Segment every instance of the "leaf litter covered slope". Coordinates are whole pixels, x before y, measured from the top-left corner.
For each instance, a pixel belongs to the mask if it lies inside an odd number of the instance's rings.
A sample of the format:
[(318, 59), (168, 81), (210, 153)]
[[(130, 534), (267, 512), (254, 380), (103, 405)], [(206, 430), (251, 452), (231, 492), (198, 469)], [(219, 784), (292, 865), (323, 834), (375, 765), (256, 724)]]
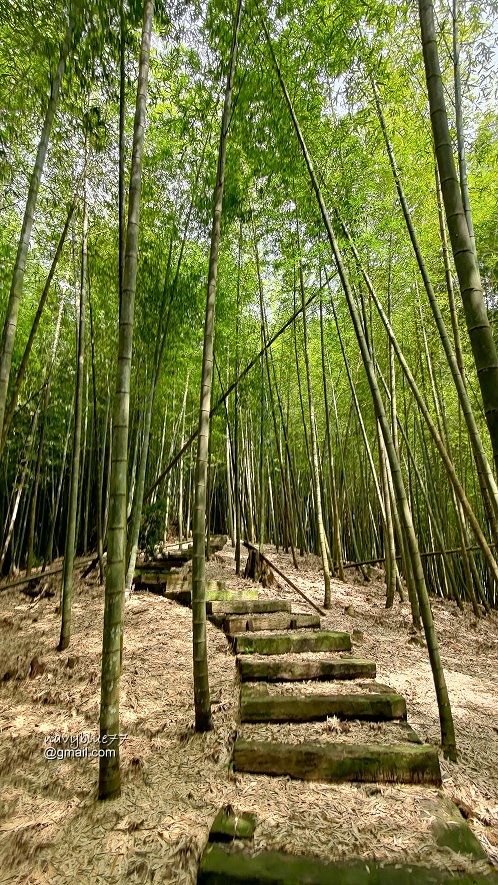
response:
[[(121, 693), (121, 731), (129, 735), (121, 746), (123, 797), (105, 804), (96, 802), (97, 759), (46, 760), (43, 754), (48, 734), (98, 733), (100, 663), (103, 592), (93, 581), (78, 581), (71, 646), (62, 654), (55, 652), (60, 624), (53, 596), (34, 603), (15, 589), (1, 593), (0, 712), (0, 881), (16, 883), (112, 883), (131, 882), (194, 883), (198, 860), (217, 809), (228, 802), (238, 811), (251, 810), (259, 817), (254, 847), (310, 853), (329, 860), (359, 856), (380, 861), (428, 863), (449, 869), (480, 868), (478, 864), (435, 845), (425, 801), (438, 795), (436, 789), (393, 785), (332, 785), (230, 773), (229, 764), (238, 715), (238, 690), (234, 659), (223, 634), (208, 624), (210, 679), (215, 730), (203, 736), (192, 733), (191, 612), (169, 600), (148, 594), (135, 594), (126, 609), (124, 666)], [(497, 691), (498, 627), (496, 616), (474, 625), (473, 617), (444, 602), (434, 604), (461, 754), (458, 765), (441, 760), (445, 792), (460, 803), (486, 850), (498, 861)], [(384, 586), (379, 582), (368, 585), (333, 583), (334, 610), (323, 620), (324, 627), (363, 631), (364, 640), (352, 653), (377, 659), (377, 679), (406, 695), (409, 721), (424, 740), (438, 743), (437, 710), (426, 650), (410, 642), (408, 607), (397, 604), (390, 614), (383, 609)], [(319, 604), (323, 592), (318, 558), (306, 557), (298, 574), (289, 557), (269, 549), (268, 555)], [(209, 577), (225, 580), (229, 587), (255, 586), (234, 575), (232, 550), (227, 548), (207, 565)], [(291, 598), (297, 611), (307, 607), (281, 584), (260, 593)], [(283, 726), (302, 741), (303, 726)], [(327, 730), (342, 739), (341, 730), (330, 720)], [(310, 740), (317, 737), (315, 724), (310, 729)]]

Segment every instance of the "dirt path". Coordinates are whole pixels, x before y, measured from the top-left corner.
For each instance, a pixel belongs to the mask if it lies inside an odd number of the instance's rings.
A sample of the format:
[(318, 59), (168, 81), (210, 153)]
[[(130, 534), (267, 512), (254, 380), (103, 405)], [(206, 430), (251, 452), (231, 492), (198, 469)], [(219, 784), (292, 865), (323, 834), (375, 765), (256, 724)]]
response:
[[(464, 868), (469, 862), (434, 844), (420, 809), (424, 798), (438, 791), (409, 786), (341, 785), (294, 782), (287, 779), (233, 775), (228, 767), (237, 724), (238, 701), (234, 659), (221, 632), (208, 625), (211, 689), (215, 730), (201, 737), (192, 733), (191, 612), (173, 602), (150, 594), (135, 594), (126, 609), (124, 669), (121, 698), (121, 731), (129, 736), (122, 744), (123, 792), (121, 799), (102, 804), (95, 801), (98, 763), (95, 759), (44, 759), (49, 735), (98, 734), (100, 663), (103, 591), (91, 580), (77, 583), (72, 644), (64, 654), (55, 652), (60, 627), (53, 596), (35, 604), (17, 590), (0, 593), (0, 764), (0, 883), (111, 883), (132, 882), (193, 883), (210, 824), (220, 806), (229, 802), (238, 810), (252, 810), (259, 818), (255, 847), (313, 853), (330, 860), (358, 856), (380, 860), (427, 863), (451, 869)], [(444, 791), (470, 814), (469, 824), (498, 864), (498, 616), (476, 622), (471, 612), (435, 601), (434, 611), (455, 719), (460, 755), (458, 764), (442, 761)], [(426, 650), (410, 641), (408, 605), (385, 612), (383, 584), (333, 583), (334, 609), (323, 622), (325, 628), (363, 631), (360, 654), (377, 659), (377, 678), (406, 696), (410, 720), (422, 738), (437, 744), (439, 733), (436, 703)], [(290, 557), (266, 551), (318, 604), (323, 592), (318, 559), (307, 556), (299, 573), (294, 571)], [(227, 548), (208, 565), (209, 577), (225, 580), (229, 588), (248, 584), (234, 575), (232, 549)], [(295, 610), (308, 611), (306, 605), (280, 584), (262, 593), (290, 597)]]

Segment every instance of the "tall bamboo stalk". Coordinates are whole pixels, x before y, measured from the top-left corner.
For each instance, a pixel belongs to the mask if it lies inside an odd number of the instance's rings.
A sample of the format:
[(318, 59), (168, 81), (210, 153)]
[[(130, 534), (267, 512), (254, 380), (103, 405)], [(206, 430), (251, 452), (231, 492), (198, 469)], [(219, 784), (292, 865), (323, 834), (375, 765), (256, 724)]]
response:
[(235, 75), (239, 29), (242, 11), (242, 0), (238, 0), (233, 27), (232, 41), (221, 125), (216, 181), (213, 203), (213, 211), (204, 333), (204, 341), (199, 416), (198, 444), (196, 464), (195, 498), (193, 526), (192, 599), (193, 633), (193, 655), (195, 726), (197, 731), (205, 731), (212, 728), (207, 659), (205, 588), (206, 483), (207, 479), (213, 364), (214, 334), (214, 317), (225, 171), (227, 138), (230, 121), (233, 85)]
[[(306, 374), (308, 405), (310, 420), (310, 436), (312, 460), (311, 464), (315, 496), (316, 520), (316, 526), (321, 556), (324, 579), (324, 609), (331, 609), (331, 593), (329, 563), (323, 518), (317, 433), (309, 354), (308, 333), (303, 272), (301, 260), (299, 260), (299, 283), (301, 298), (303, 329), (303, 344)], [(299, 231), (298, 234), (298, 249), (299, 247)]]
[(457, 176), (447, 114), (443, 83), (440, 69), (432, 0), (419, 0), (419, 17), (432, 129), (447, 222), (466, 320), (474, 358), (496, 468), (498, 469), (498, 356), (483, 294), (483, 288)]
[[(77, 334), (76, 382), (73, 437), (67, 523), (64, 554), (64, 562), (61, 593), (61, 629), (58, 650), (63, 651), (69, 646), (71, 632), (71, 614), (73, 594), (74, 565), (76, 542), (78, 491), (80, 472), (81, 438), (85, 349), (85, 309), (87, 278), (88, 232), (87, 177), (85, 169), (83, 207), (81, 262)], [(87, 135), (85, 141), (85, 167), (87, 160)]]
[(44, 445), (47, 416), (53, 370), (55, 363), (59, 340), (62, 318), (64, 310), (64, 299), (61, 297), (54, 334), (51, 356), (47, 370), (44, 385), (43, 405), (41, 411), (41, 423), (35, 469), (32, 497), (30, 505), (26, 575), (30, 574), (33, 562), (37, 506), (40, 478), (41, 462)]
[(40, 184), (49, 144), (52, 127), (58, 106), (58, 102), (67, 60), (71, 49), (75, 28), (83, 5), (82, 0), (74, 0), (71, 8), (64, 38), (61, 46), (59, 59), (56, 71), (51, 83), (50, 95), (47, 105), (42, 131), (32, 172), (13, 272), (11, 287), (3, 331), (0, 356), (0, 438), (2, 440), (8, 387), (20, 302), (22, 297), (24, 278), (31, 234), (33, 226)]
[(452, 713), (437, 640), (417, 539), (407, 498), (399, 461), (393, 442), (389, 424), (380, 393), (374, 368), (340, 251), (335, 236), (331, 222), (305, 141), (298, 122), (295, 111), (282, 76), (265, 23), (261, 21), (275, 68), (317, 200), (346, 299), (360, 349), (370, 388), (376, 416), (380, 424), (391, 468), (398, 507), (407, 536), (425, 633), (438, 704), (443, 751), (450, 757), (456, 758), (456, 744)]
[(76, 203), (74, 199), (70, 204), (64, 225), (41, 296), (19, 367), (12, 387), (12, 391), (4, 420), (2, 440), (0, 448), (1, 453), (8, 435), (9, 428), (17, 406), (19, 395), (26, 372), (33, 344), (36, 334), (57, 267), (64, 246), (74, 213)]
[(118, 356), (114, 404), (108, 535), (108, 549), (104, 606), (104, 622), (102, 654), (100, 720), (100, 741), (102, 750), (114, 749), (114, 754), (105, 753), (100, 756), (98, 796), (101, 800), (119, 796), (121, 789), (119, 742), (119, 686), (122, 663), (122, 641), (126, 552), (126, 518), (130, 382), (138, 250), (138, 242), (143, 151), (145, 134), (147, 92), (154, 0), (145, 0), (143, 7), (143, 20), (134, 126), (128, 209), (128, 217), (122, 295), (120, 302)]
[(459, 181), (463, 205), (472, 246), (475, 254), (475, 239), (473, 221), (469, 195), (463, 119), (460, 62), (459, 21), (459, 0), (453, 0), (452, 7), (452, 36), (455, 105), (455, 119), (457, 136)]
[(388, 335), (392, 343), (401, 368), (427, 425), (443, 462), (450, 480), (460, 501), (474, 533), (476, 539), (482, 550), (492, 574), (498, 581), (498, 567), (478, 521), (471, 507), (462, 485), (459, 480), (451, 458), (429, 412), (424, 398), (407, 363), (387, 316), (376, 294), (368, 275), (364, 269), (357, 250), (344, 223), (341, 223), (356, 260), (362, 270), (363, 275), (373, 301)]
[(396, 187), (406, 224), (431, 308), (450, 369), (467, 426), (481, 485), (485, 487), (484, 498), (488, 495), (491, 502), (494, 516), (492, 524), (494, 542), (498, 544), (498, 488), (486, 456), (467, 390), (460, 372), (457, 359), (449, 338), (420, 247), (396, 163), (392, 146), (388, 134), (377, 90), (372, 80), (377, 111), (387, 150)]

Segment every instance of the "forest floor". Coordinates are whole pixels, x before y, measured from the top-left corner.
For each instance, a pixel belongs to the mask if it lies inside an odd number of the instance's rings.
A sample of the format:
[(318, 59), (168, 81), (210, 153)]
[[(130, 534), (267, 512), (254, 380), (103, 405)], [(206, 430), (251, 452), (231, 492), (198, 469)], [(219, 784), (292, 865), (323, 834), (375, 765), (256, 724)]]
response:
[[(439, 794), (435, 788), (397, 785), (335, 785), (238, 774), (230, 771), (230, 755), (237, 727), (238, 689), (234, 658), (221, 631), (208, 624), (209, 663), (214, 732), (194, 734), (191, 653), (191, 611), (170, 600), (147, 593), (134, 594), (126, 607), (123, 674), (121, 685), (121, 731), (128, 736), (121, 744), (122, 798), (101, 804), (96, 799), (98, 759), (46, 759), (47, 737), (57, 735), (98, 734), (100, 667), (103, 595), (94, 572), (87, 580), (76, 581), (71, 646), (65, 653), (56, 652), (60, 626), (55, 595), (34, 602), (17, 589), (0, 591), (0, 883), (88, 883), (155, 882), (192, 884), (212, 820), (221, 806), (230, 803), (236, 811), (254, 811), (258, 820), (254, 847), (310, 854), (332, 861), (357, 857), (393, 863), (413, 862), (446, 868), (479, 870), (480, 865), (435, 844), (423, 802)], [(434, 601), (433, 608), (454, 716), (459, 752), (457, 764), (441, 759), (444, 793), (461, 807), (489, 856), (498, 865), (498, 615), (476, 621), (470, 609), (460, 612), (453, 603)], [(391, 612), (384, 608), (385, 588), (379, 572), (371, 583), (332, 581), (333, 609), (322, 622), (324, 627), (363, 631), (363, 642), (353, 645), (354, 653), (377, 660), (377, 679), (405, 695), (409, 721), (424, 741), (439, 743), (437, 708), (426, 648), (412, 641), (408, 604), (397, 602)], [(290, 557), (267, 547), (267, 555), (320, 605), (323, 583), (317, 557), (305, 556), (297, 573)], [(255, 586), (235, 576), (233, 550), (228, 546), (207, 565), (208, 576), (226, 581), (227, 587)], [(292, 598), (296, 611), (311, 610), (280, 581), (261, 595)], [(314, 736), (335, 727), (332, 722), (313, 724)], [(49, 580), (58, 593), (60, 575)]]

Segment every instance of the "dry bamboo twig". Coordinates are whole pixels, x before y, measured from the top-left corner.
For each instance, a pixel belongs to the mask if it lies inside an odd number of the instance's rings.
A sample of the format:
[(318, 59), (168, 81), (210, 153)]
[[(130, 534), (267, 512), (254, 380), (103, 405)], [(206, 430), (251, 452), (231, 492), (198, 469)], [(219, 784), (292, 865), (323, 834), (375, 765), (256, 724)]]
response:
[[(62, 572), (63, 568), (63, 561), (61, 564), (53, 568), (50, 568), (37, 573), (32, 573), (28, 576), (16, 579), (0, 586), (0, 592), (34, 581), (57, 574)], [(78, 562), (78, 567), (83, 565), (88, 562), (93, 561), (93, 557), (81, 557)]]
[(323, 617), (327, 614), (318, 606), (272, 562), (253, 545), (250, 543), (244, 540), (243, 545), (248, 549), (257, 552), (261, 559), (262, 559), (296, 592)]
[[(446, 555), (454, 555), (462, 553), (462, 547), (457, 547), (452, 549), (420, 552), (420, 556), (423, 558)], [(379, 558), (349, 563), (344, 563), (344, 569), (358, 568), (367, 565), (376, 565), (374, 564), (385, 562), (384, 556)], [(476, 552), (483, 551), (479, 545), (470, 547), (466, 547), (467, 551)], [(495, 544), (488, 545), (493, 548), (497, 548)], [(397, 554), (396, 559), (400, 560), (401, 556)]]

